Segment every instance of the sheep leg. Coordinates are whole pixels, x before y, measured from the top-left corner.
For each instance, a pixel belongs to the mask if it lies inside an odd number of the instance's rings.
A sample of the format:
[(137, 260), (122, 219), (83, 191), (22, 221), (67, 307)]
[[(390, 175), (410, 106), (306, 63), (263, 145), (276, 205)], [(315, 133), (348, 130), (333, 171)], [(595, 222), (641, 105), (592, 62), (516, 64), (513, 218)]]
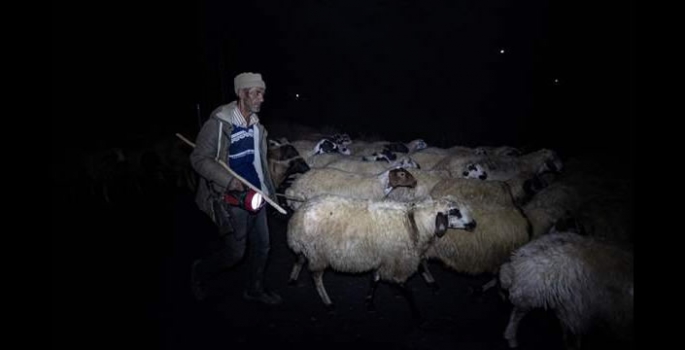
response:
[(320, 270), (318, 271), (312, 271), (312, 277), (314, 281), (317, 291), (320, 297), (325, 305), (327, 310), (330, 311), (334, 311), (334, 306), (325, 289), (323, 282), (323, 276), (324, 270)]
[(574, 334), (571, 330), (564, 326), (562, 326), (562, 332), (564, 344), (566, 349), (569, 350), (577, 350), (581, 349), (581, 337)]
[(297, 281), (298, 278), (305, 261), (305, 257), (301, 252), (298, 256), (296, 261), (293, 266), (288, 283), (290, 285), (296, 285)]
[(504, 333), (504, 337), (508, 342), (510, 348), (514, 348), (518, 347), (517, 336), (517, 332), (520, 320), (528, 313), (528, 310), (521, 309), (517, 307), (514, 307), (510, 316), (510, 320)]
[(371, 279), (370, 288), (368, 293), (365, 299), (365, 303), (367, 308), (367, 311), (372, 312), (376, 311), (375, 308), (374, 302), (373, 302), (376, 289), (380, 280), (380, 277), (377, 271), (374, 271), (374, 272)]
[(491, 288), (495, 287), (497, 283), (497, 278), (495, 277), (493, 278), (482, 286), (482, 291), (483, 293), (490, 289)]
[(111, 199), (110, 201), (108, 186), (107, 185), (103, 185), (102, 187), (103, 197), (106, 203), (111, 203)]
[(498, 287), (498, 294), (502, 302), (506, 302), (508, 299), (508, 290), (504, 289), (500, 287), (499, 289)]
[(409, 305), (411, 312), (413, 320), (421, 320), (421, 315), (415, 301), (413, 294), (409, 288), (407, 288), (405, 283), (401, 283), (396, 285), (400, 292), (404, 297), (407, 301)]
[(437, 293), (440, 288), (440, 287), (435, 280), (430, 271), (428, 267), (428, 262), (424, 259), (423, 258), (419, 267), (421, 275), (424, 280), (428, 286), (432, 289), (434, 293)]
[(484, 284), (479, 288), (477, 288), (469, 286), (468, 289), (468, 294), (472, 296), (473, 297), (482, 298), (483, 294), (488, 290), (496, 286), (498, 282), (498, 278), (497, 277), (493, 277), (493, 278)]

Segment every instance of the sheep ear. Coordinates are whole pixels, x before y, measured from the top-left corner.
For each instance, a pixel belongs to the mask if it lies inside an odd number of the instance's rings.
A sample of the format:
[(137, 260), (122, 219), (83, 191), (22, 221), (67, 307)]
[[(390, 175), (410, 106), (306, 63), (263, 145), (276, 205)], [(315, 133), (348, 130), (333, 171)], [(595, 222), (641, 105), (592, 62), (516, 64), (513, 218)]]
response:
[(545, 165), (548, 170), (553, 172), (557, 172), (559, 171), (555, 163), (552, 159), (549, 159), (545, 161)]
[(436, 216), (435, 223), (435, 234), (439, 237), (441, 237), (446, 233), (448, 225), (448, 219), (446, 215), (442, 213), (438, 213)]

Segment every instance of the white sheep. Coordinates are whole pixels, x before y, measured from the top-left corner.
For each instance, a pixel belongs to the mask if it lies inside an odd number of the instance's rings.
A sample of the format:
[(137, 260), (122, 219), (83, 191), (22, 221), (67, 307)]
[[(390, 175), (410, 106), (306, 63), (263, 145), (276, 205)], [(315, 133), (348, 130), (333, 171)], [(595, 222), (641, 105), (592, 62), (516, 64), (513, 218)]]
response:
[(352, 155), (359, 156), (369, 156), (375, 153), (381, 153), (384, 151), (395, 153), (411, 153), (428, 147), (426, 143), (423, 139), (416, 139), (407, 143), (380, 141), (371, 142), (365, 141), (354, 141), (347, 146), (349, 149)]
[(631, 252), (593, 238), (580, 236), (574, 233), (565, 232), (548, 234), (528, 243), (513, 254), (510, 262), (503, 264), (499, 277), (502, 288), (508, 291), (508, 298), (514, 306), (504, 336), (511, 348), (518, 347), (517, 332), (519, 322), (531, 310), (540, 308), (551, 309), (560, 321), (566, 345), (579, 347), (583, 337), (592, 331), (603, 329), (614, 339), (620, 341), (631, 341), (633, 330), (633, 309), (634, 305), (633, 290), (633, 256)]
[(416, 180), (410, 172), (401, 168), (389, 170), (377, 175), (356, 174), (336, 169), (321, 168), (313, 169), (299, 176), (285, 192), (288, 206), (295, 210), (300, 207), (302, 202), (321, 194), (331, 194), (362, 199), (380, 199), (386, 197), (395, 187), (411, 187), (416, 186)]
[[(452, 198), (459, 198), (460, 202), (469, 207), (474, 216), (479, 218), (479, 225), (472, 233), (466, 234), (458, 232), (435, 242), (428, 250), (426, 254), (426, 260), (438, 260), (445, 266), (457, 272), (472, 275), (477, 275), (485, 273), (495, 276), (501, 264), (506, 261), (513, 250), (528, 242), (530, 238), (530, 224), (519, 208), (513, 202), (510, 191), (505, 183), (497, 181), (483, 181), (470, 179), (448, 178), (436, 184), (430, 192), (430, 196), (436, 199), (445, 197)], [(422, 267), (422, 277), (433, 289), (438, 287), (428, 268), (428, 264), (424, 261)], [(481, 288), (484, 291), (494, 286), (496, 282), (495, 277)]]
[[(547, 229), (551, 232), (560, 232), (571, 230), (582, 235), (600, 238), (630, 249), (633, 244), (633, 215), (630, 200), (623, 194), (617, 193), (612, 195), (600, 193), (579, 198), (573, 207), (568, 206), (562, 207), (563, 202), (557, 203), (551, 203), (548, 207), (538, 206), (533, 210), (529, 209), (531, 221), (535, 226), (535, 233), (539, 235), (541, 231)], [(549, 193), (544, 193), (542, 199)]]
[(335, 152), (337, 153), (324, 153), (312, 155), (304, 159), (311, 168), (323, 168), (334, 162), (354, 158), (351, 156), (347, 155)]
[(468, 146), (466, 146), (457, 145), (446, 148), (446, 150), (450, 153), (448, 154), (464, 156), (474, 155), (478, 155), (483, 152), (481, 152), (476, 148), (467, 147)]
[(338, 153), (348, 155), (350, 155), (350, 151), (346, 146), (340, 145), (326, 138), (323, 138), (317, 141), (303, 140), (292, 141), (291, 143), (297, 150), (300, 155), (306, 160), (310, 157), (314, 155), (328, 153)]
[(534, 196), (523, 208), (533, 225), (535, 237), (545, 233), (559, 220), (565, 218), (571, 218), (575, 219), (584, 233), (588, 235), (610, 239), (616, 243), (628, 246), (632, 245), (633, 227), (632, 223), (633, 181), (630, 173), (624, 167), (618, 168), (611, 164), (613, 159), (602, 155), (569, 159), (565, 166), (564, 173), (555, 181)]
[(592, 236), (608, 238), (616, 243), (628, 246), (632, 244), (632, 180), (624, 178), (627, 174), (606, 172), (603, 166), (601, 160), (571, 160), (566, 168), (565, 172), (555, 181), (535, 195), (523, 208), (532, 223), (536, 237), (547, 232), (554, 223), (563, 218), (571, 218), (575, 219), (583, 233)]
[(406, 187), (397, 189), (388, 195), (388, 198), (399, 201), (412, 201), (425, 199), (429, 197), (432, 189), (438, 183), (446, 179), (450, 178), (449, 172), (432, 170), (428, 171), (417, 169), (412, 169), (411, 172), (417, 182), (415, 186), (410, 188)]
[(479, 146), (475, 150), (477, 154), (497, 156), (501, 156), (518, 157), (523, 153), (519, 149), (509, 146), (496, 146), (498, 147), (490, 146)]
[(499, 181), (506, 181), (522, 173), (540, 174), (546, 171), (561, 172), (563, 164), (558, 156), (554, 151), (547, 149), (542, 149), (537, 151), (529, 153), (519, 157), (501, 156), (491, 156), (472, 154), (456, 154), (448, 156), (439, 163), (435, 165), (433, 169), (444, 170), (448, 170), (455, 177), (460, 176), (470, 178), (476, 178)]
[(444, 159), (450, 154), (448, 150), (440, 148), (434, 147), (430, 147), (421, 150), (409, 153), (410, 157), (419, 164), (420, 164), (422, 169), (427, 170), (432, 170), (435, 166), (437, 164)]
[(331, 135), (327, 138), (331, 139), (334, 142), (340, 145), (346, 146), (352, 143), (352, 141), (350, 135), (346, 133), (337, 133), (333, 135)]
[[(473, 200), (460, 199), (460, 201), (470, 208), (472, 214), (479, 219), (479, 225), (473, 232), (467, 233), (457, 232), (433, 243), (426, 252), (426, 260), (436, 259), (454, 271), (471, 275), (477, 275), (485, 273), (496, 274), (499, 268), (509, 257), (512, 251), (527, 243), (530, 239), (528, 222), (519, 209), (513, 205), (497, 205), (492, 202), (480, 202)], [(432, 280), (429, 272), (423, 276), (430, 285)]]
[(423, 153), (435, 154), (440, 155), (446, 155), (444, 156), (451, 154), (451, 150), (450, 149), (434, 146), (430, 146), (432, 147), (428, 147), (412, 152), (410, 152), (410, 154)]
[[(532, 199), (533, 199), (535, 195), (555, 182), (559, 174), (550, 172), (546, 172), (538, 174), (523, 172), (503, 182), (508, 186), (511, 193), (511, 196), (515, 204), (520, 207), (524, 205)], [(494, 182), (492, 181), (483, 181), (486, 182)]]
[(592, 197), (588, 200), (583, 202), (577, 212), (571, 215), (577, 220), (577, 224), (584, 234), (589, 236), (596, 237), (611, 241), (616, 244), (627, 247), (631, 247), (633, 243), (633, 215), (630, 199), (623, 194), (617, 193), (614, 195), (604, 195)]
[[(453, 175), (460, 174), (465, 177), (470, 177), (469, 167), (476, 168), (476, 173), (479, 178), (490, 180), (506, 181), (523, 173), (534, 174), (540, 174), (544, 172), (559, 172), (563, 169), (563, 164), (556, 152), (548, 149), (542, 149), (519, 157), (503, 156), (485, 156), (479, 159), (474, 159), (462, 165), (462, 162), (456, 161), (449, 164), (447, 170), (451, 171)], [(483, 178), (483, 174), (487, 175)]]
[[(310, 200), (294, 213), (288, 224), (287, 235), (288, 246), (299, 256), (290, 275), (291, 284), (297, 280), (303, 264), (307, 261), (318, 293), (325, 305), (331, 309), (333, 304), (323, 285), (323, 273), (329, 267), (337, 271), (351, 273), (374, 272), (372, 286), (366, 300), (369, 307), (373, 306), (373, 295), (378, 281), (382, 280), (396, 283), (403, 287), (406, 280), (416, 272), (423, 253), (430, 243), (437, 237), (441, 237), (448, 228), (470, 230), (477, 226), (468, 209), (449, 199), (429, 200), (413, 203), (404, 203), (381, 200), (364, 200), (334, 196), (320, 196)], [(412, 308), (413, 316), (418, 317), (418, 310), (413, 303), (408, 289), (402, 288)]]
[[(363, 152), (364, 151), (368, 149), (376, 149), (377, 147), (373, 146), (378, 142), (374, 142), (359, 140), (352, 140), (352, 142), (346, 146), (350, 151), (352, 156), (357, 156), (362, 155)], [(367, 154), (363, 154), (364, 155), (369, 155), (374, 152), (372, 152)]]
[(451, 150), (449, 154), (444, 157), (437, 163), (433, 166), (432, 170), (443, 170), (450, 171), (454, 177), (464, 177), (463, 173), (466, 169), (468, 165), (484, 161), (487, 156), (476, 154), (474, 150), (461, 147), (459, 149)]
[(578, 211), (582, 203), (583, 198), (576, 187), (563, 180), (560, 180), (553, 183), (536, 194), (526, 203), (521, 208), (530, 222), (532, 227), (532, 237), (537, 238), (548, 232), (551, 227), (559, 220), (566, 217), (571, 216)]
[(377, 161), (365, 161), (350, 157), (339, 159), (328, 164), (326, 167), (331, 168), (338, 169), (354, 173), (363, 174), (378, 174), (394, 168), (416, 169), (420, 169), (420, 165), (409, 157), (403, 156), (391, 162)]
[(510, 191), (506, 183), (499, 181), (483, 181), (472, 179), (445, 177), (433, 186), (429, 194), (433, 198), (438, 198), (446, 196), (452, 196), (468, 203), (474, 203), (486, 205), (503, 206), (511, 206), (515, 204)]

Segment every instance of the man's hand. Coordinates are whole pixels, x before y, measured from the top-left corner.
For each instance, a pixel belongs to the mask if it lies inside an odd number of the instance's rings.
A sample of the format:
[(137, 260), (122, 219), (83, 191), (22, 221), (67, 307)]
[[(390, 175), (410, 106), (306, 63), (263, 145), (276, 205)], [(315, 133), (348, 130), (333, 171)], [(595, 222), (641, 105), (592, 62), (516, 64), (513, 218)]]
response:
[(233, 178), (229, 183), (227, 187), (226, 191), (236, 191), (241, 192), (247, 190), (247, 187), (241, 182), (236, 178)]

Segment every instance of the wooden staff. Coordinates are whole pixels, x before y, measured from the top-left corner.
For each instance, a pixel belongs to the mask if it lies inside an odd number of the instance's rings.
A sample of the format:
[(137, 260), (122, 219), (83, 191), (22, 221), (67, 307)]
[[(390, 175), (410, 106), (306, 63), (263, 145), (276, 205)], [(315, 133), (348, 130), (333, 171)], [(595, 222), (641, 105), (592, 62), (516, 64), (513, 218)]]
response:
[[(230, 169), (226, 163), (222, 160), (218, 160), (219, 164), (221, 164), (230, 174), (249, 187), (258, 193), (271, 205), (280, 212), (287, 215), (287, 211), (281, 207), (260, 190), (246, 180)], [(190, 141), (179, 133), (174, 134), (183, 141), (195, 148), (195, 144)]]

